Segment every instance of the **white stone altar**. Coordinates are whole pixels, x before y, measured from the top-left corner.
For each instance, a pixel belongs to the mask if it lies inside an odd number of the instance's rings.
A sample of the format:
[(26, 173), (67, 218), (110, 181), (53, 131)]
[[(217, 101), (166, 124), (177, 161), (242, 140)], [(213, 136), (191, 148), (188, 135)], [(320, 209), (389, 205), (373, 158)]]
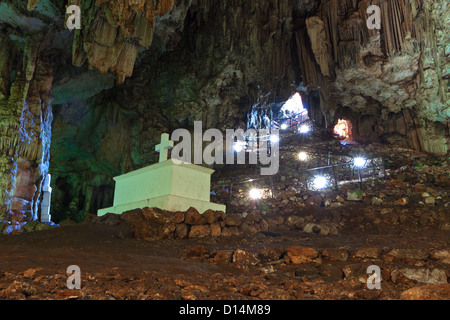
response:
[(167, 160), (167, 149), (173, 146), (173, 142), (168, 141), (168, 135), (163, 133), (161, 145), (156, 146), (156, 151), (160, 152), (160, 163), (131, 172), (114, 178), (116, 183), (115, 188), (113, 207), (98, 210), (98, 216), (102, 216), (108, 213), (121, 214), (127, 211), (147, 207), (156, 207), (164, 210), (173, 211), (186, 211), (191, 207), (195, 207), (201, 214), (210, 209), (217, 211), (226, 211), (226, 206), (210, 202), (210, 189), (211, 175), (215, 171), (201, 166), (190, 164), (175, 164), (171, 159)]

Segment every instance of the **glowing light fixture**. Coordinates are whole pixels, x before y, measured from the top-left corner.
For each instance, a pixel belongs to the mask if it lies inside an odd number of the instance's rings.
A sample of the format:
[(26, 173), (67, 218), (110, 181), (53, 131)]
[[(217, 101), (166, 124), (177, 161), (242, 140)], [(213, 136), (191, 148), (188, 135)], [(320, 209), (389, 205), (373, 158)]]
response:
[(262, 198), (262, 194), (261, 190), (255, 188), (251, 190), (249, 196), (250, 194), (250, 198), (254, 199), (252, 200), (257, 200)]
[(299, 129), (299, 133), (305, 134), (309, 132), (310, 132), (310, 126), (306, 125), (302, 125)]
[(328, 185), (328, 180), (323, 176), (318, 176), (314, 178), (313, 184), (316, 189), (323, 189), (327, 187)]
[(354, 166), (358, 168), (364, 168), (366, 164), (367, 160), (361, 157), (356, 157), (358, 158), (354, 158)]
[(273, 143), (275, 143), (279, 142), (280, 139), (278, 135), (271, 135), (270, 137), (270, 141)]
[(302, 161), (307, 161), (309, 157), (308, 153), (304, 152), (300, 152), (298, 155), (299, 160)]
[(284, 130), (288, 129), (288, 124), (284, 123), (280, 126), (281, 130)]

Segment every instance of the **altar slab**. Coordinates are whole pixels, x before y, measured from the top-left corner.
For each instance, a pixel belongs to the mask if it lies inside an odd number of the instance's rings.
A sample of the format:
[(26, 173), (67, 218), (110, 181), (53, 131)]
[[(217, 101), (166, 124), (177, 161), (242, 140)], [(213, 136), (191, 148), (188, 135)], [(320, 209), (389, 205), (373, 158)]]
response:
[(169, 211), (186, 211), (191, 207), (195, 207), (201, 214), (210, 209), (216, 211), (226, 211), (226, 206), (210, 202), (210, 188), (211, 176), (214, 170), (200, 166), (191, 164), (176, 164), (171, 159), (113, 178), (116, 181), (113, 207), (98, 210), (98, 216), (102, 216), (108, 213), (120, 214), (127, 211), (147, 207), (155, 207)]

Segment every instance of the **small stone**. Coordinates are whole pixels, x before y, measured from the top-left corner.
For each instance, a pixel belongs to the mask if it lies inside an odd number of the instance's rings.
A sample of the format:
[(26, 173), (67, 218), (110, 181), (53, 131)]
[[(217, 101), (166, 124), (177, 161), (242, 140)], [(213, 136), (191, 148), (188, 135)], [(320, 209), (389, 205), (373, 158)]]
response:
[(225, 220), (225, 224), (228, 226), (236, 226), (236, 227), (241, 225), (243, 221), (243, 220), (240, 216), (236, 215), (228, 215)]
[(203, 238), (207, 237), (211, 235), (211, 229), (209, 225), (193, 225), (189, 233), (189, 238)]
[(425, 190), (425, 186), (423, 184), (419, 183), (415, 184), (413, 188), (415, 192), (420, 193), (424, 192)]
[(450, 249), (441, 249), (443, 250), (438, 250), (432, 253), (431, 257), (432, 259), (440, 261), (441, 263), (450, 264)]
[(422, 260), (426, 260), (429, 256), (428, 252), (422, 249), (408, 248), (397, 248), (392, 250), (386, 255), (389, 257), (394, 257), (400, 259), (407, 259)]
[(356, 251), (355, 256), (356, 258), (371, 259), (377, 259), (381, 256), (382, 250), (382, 249), (374, 247), (363, 247), (365, 248), (360, 248), (360, 249)]
[(41, 269), (38, 269), (30, 268), (25, 271), (23, 276), (25, 277), (23, 278), (34, 278), (36, 273), (36, 272)]
[(203, 216), (205, 219), (206, 223), (211, 224), (212, 224), (217, 220), (216, 217), (216, 216), (213, 210), (208, 210), (204, 212)]
[(313, 259), (317, 258), (319, 254), (318, 251), (313, 248), (294, 245), (290, 246), (286, 249), (287, 256), (291, 259), (289, 260), (294, 264), (299, 264), (312, 262)]
[(349, 254), (348, 256), (348, 251), (345, 249), (326, 249), (322, 251), (322, 255), (323, 257), (333, 261), (340, 261), (344, 262), (347, 261)]
[(176, 212), (174, 216), (175, 223), (179, 224), (184, 222), (185, 218), (185, 213), (181, 212)]
[(382, 199), (377, 197), (373, 197), (371, 203), (374, 205), (379, 205), (383, 204), (383, 200)]
[(206, 221), (204, 217), (194, 208), (189, 208), (185, 215), (185, 223), (191, 225), (202, 225), (206, 223)]
[(358, 264), (353, 264), (342, 266), (342, 270), (346, 279), (354, 279), (362, 283), (366, 283), (369, 276), (367, 272), (367, 267), (368, 269), (369, 264), (365, 264), (357, 263)]
[(215, 237), (219, 237), (220, 236), (222, 231), (219, 223), (215, 223), (211, 224), (211, 236)]
[(244, 266), (255, 265), (259, 263), (259, 259), (251, 252), (246, 250), (244, 250), (239, 249), (234, 251), (233, 258), (233, 263)]
[(222, 227), (221, 237), (226, 237), (237, 236), (241, 234), (238, 228), (236, 227)]
[(197, 245), (195, 246), (190, 248), (187, 253), (187, 257), (189, 258), (200, 257), (204, 257), (208, 255), (208, 248), (202, 245)]
[(186, 224), (182, 223), (176, 226), (175, 233), (175, 238), (179, 239), (183, 239), (187, 237), (189, 233), (189, 228)]
[(258, 254), (257, 255), (260, 260), (264, 262), (276, 261), (281, 259), (284, 252), (285, 251), (279, 248), (275, 248), (267, 247), (258, 252)]
[(408, 204), (408, 199), (406, 198), (400, 198), (396, 201), (396, 205), (403, 205), (401, 206)]
[(232, 260), (233, 255), (234, 251), (232, 250), (220, 250), (222, 251), (218, 251), (214, 257), (214, 261), (219, 264), (224, 263), (230, 263)]
[(353, 191), (348, 191), (347, 194), (347, 201), (362, 201), (362, 192), (359, 190), (355, 190)]
[(435, 198), (433, 197), (426, 197), (424, 200), (425, 204), (434, 205), (435, 205)]
[(445, 270), (441, 269), (414, 268), (402, 268), (398, 269), (394, 269), (392, 272), (392, 281), (395, 283), (399, 282), (400, 278), (399, 276), (403, 276), (408, 279), (427, 284), (447, 284), (447, 276)]
[(435, 284), (433, 285), (428, 285), (415, 287), (405, 291), (401, 294), (400, 298), (403, 300), (450, 300), (450, 284)]
[(290, 216), (285, 220), (285, 224), (290, 227), (301, 227), (304, 222), (304, 218), (297, 216)]

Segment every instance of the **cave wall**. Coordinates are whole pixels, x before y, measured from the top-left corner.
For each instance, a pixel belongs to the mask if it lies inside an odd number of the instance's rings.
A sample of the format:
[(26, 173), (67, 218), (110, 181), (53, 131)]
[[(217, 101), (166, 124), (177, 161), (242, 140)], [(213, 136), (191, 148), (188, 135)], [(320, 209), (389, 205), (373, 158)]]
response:
[[(297, 19), (298, 29), (296, 35), (303, 78), (308, 90), (320, 90), (320, 102), (312, 107), (320, 109), (322, 114), (314, 112), (317, 121), (322, 122), (321, 115), (325, 116), (326, 127), (332, 128), (339, 118), (345, 116), (352, 121), (355, 131), (355, 140), (365, 143), (378, 141), (391, 143), (423, 151), (444, 154), (448, 151), (449, 116), (448, 85), (449, 56), (448, 39), (450, 18), (447, 1), (410, 0), (346, 1), (329, 0), (321, 2), (320, 7), (314, 15)], [(366, 9), (372, 3), (381, 7), (382, 30), (369, 30), (366, 25), (368, 17)]]
[(20, 223), (26, 220), (36, 220), (38, 216), (38, 210), (43, 179), (49, 169), (50, 146), (52, 115), (51, 103), (52, 68), (48, 58), (41, 50), (45, 42), (44, 36), (36, 35), (23, 43), (14, 43), (5, 33), (0, 33), (0, 106), (0, 207), (0, 220), (8, 219)]

